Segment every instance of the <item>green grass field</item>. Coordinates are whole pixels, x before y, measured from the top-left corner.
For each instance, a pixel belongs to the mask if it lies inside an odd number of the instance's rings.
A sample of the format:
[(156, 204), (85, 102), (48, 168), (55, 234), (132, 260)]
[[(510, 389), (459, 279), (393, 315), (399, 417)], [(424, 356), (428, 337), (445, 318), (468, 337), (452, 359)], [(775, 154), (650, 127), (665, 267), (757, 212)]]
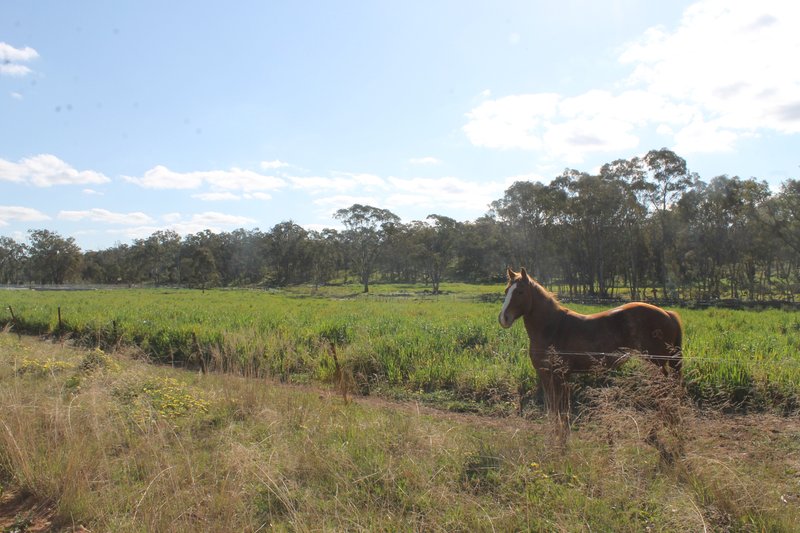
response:
[[(376, 285), (370, 295), (360, 295), (352, 286), (281, 291), (106, 290), (78, 292), (42, 291), (0, 291), (0, 325), (11, 323), (10, 306), (16, 318), (15, 330), (25, 333), (68, 335), (86, 345), (104, 347), (133, 344), (158, 362), (197, 366), (202, 363), (211, 369), (251, 376), (272, 376), (289, 382), (332, 381), (336, 374), (333, 349), (353, 392), (398, 395), (446, 403), (454, 408), (508, 412), (535, 387), (536, 379), (527, 355), (528, 340), (521, 324), (507, 331), (499, 328), (496, 318), (500, 304), (481, 301), (483, 295), (500, 294), (502, 286), (443, 285), (444, 296), (429, 296), (420, 286)], [(774, 408), (786, 411), (797, 409), (800, 386), (800, 314), (784, 310), (678, 310), (684, 322), (685, 375), (688, 389), (696, 402), (743, 408)], [(600, 308), (569, 306), (580, 312), (594, 312)], [(62, 325), (58, 321), (57, 307), (61, 307)]]

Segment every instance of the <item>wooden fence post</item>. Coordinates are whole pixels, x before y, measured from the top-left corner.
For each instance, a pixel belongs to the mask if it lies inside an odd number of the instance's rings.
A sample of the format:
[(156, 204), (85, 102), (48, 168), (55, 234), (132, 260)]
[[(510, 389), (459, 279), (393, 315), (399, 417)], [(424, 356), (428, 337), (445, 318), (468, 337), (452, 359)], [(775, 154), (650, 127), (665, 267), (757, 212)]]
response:
[(11, 315), (12, 321), (12, 326), (15, 330), (18, 336), (18, 339), (21, 339), (21, 334), (17, 320), (12, 307), (11, 305), (8, 305), (8, 309)]

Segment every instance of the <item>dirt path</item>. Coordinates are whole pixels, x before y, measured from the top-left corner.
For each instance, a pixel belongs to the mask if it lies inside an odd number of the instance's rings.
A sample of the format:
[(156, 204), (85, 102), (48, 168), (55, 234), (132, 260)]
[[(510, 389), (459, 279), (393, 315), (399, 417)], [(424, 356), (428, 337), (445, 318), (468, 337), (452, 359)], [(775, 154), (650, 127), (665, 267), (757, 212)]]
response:
[[(34, 533), (54, 531), (53, 523), (54, 509), (31, 495), (25, 495), (13, 490), (5, 490), (0, 497), (0, 531), (7, 532)], [(59, 529), (59, 531), (82, 531), (71, 527), (67, 529)]]

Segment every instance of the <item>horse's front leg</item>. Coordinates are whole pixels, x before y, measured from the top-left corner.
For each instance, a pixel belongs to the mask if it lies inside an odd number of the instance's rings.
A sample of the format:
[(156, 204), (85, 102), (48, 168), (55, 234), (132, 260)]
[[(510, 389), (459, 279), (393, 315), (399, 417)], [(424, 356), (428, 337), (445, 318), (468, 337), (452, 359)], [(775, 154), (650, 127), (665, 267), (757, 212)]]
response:
[(569, 402), (569, 392), (567, 384), (567, 375), (563, 368), (554, 367), (548, 363), (543, 365), (535, 365), (537, 373), (538, 381), (536, 394), (537, 402), (541, 401), (544, 405), (546, 410), (558, 413), (568, 410)]

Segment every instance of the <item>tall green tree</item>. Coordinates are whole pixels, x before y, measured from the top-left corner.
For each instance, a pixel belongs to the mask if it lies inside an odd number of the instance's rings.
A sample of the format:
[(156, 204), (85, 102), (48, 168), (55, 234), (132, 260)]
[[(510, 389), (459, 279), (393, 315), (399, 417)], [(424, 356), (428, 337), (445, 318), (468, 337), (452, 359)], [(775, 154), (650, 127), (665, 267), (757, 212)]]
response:
[(548, 276), (547, 268), (544, 263), (554, 253), (551, 249), (553, 228), (563, 214), (565, 191), (554, 184), (547, 185), (537, 182), (517, 181), (506, 190), (502, 198), (491, 203), (492, 212), (499, 220), (508, 225), (512, 233), (509, 237), (508, 245), (512, 254), (511, 263), (524, 266), (537, 277)]
[(25, 251), (25, 246), (21, 243), (16, 242), (12, 237), (0, 236), (0, 283), (7, 284), (14, 283), (18, 283), (25, 279), (25, 275), (24, 270), (26, 258)]
[(459, 223), (453, 219), (442, 215), (431, 214), (426, 218), (427, 222), (419, 231), (420, 242), (423, 253), (423, 263), (425, 271), (431, 283), (433, 294), (439, 294), (444, 274), (451, 261), (455, 244), (456, 235), (459, 230)]
[(651, 252), (646, 235), (648, 220), (648, 188), (645, 182), (641, 160), (635, 157), (629, 160), (622, 159), (603, 165), (599, 175), (606, 181), (617, 181), (621, 186), (620, 190), (624, 207), (619, 215), (621, 230), (619, 237), (623, 256), (620, 267), (633, 299), (639, 299), (643, 296), (642, 292), (651, 258)]
[(688, 171), (686, 161), (669, 149), (663, 148), (649, 151), (641, 161), (643, 166), (645, 185), (648, 197), (653, 208), (654, 230), (654, 253), (656, 274), (664, 296), (667, 296), (669, 273), (668, 263), (675, 260), (674, 254), (675, 234), (673, 226), (670, 208), (692, 184), (698, 177)]
[(590, 294), (608, 297), (619, 267), (623, 240), (619, 238), (624, 230), (623, 220), (626, 212), (626, 196), (625, 187), (622, 181), (613, 177), (606, 177), (567, 170), (554, 182), (565, 191), (568, 197), (565, 216), (566, 223), (572, 237), (569, 242), (561, 245), (571, 247), (573, 260), (580, 270), (581, 280)]
[(148, 238), (135, 240), (131, 250), (131, 259), (136, 269), (135, 276), (135, 281), (148, 281), (158, 285), (165, 283), (181, 283), (181, 276), (180, 269), (182, 261), (181, 256), (181, 236), (173, 230), (161, 230), (151, 234)]
[(276, 285), (283, 285), (308, 280), (308, 272), (305, 266), (308, 259), (308, 232), (296, 223), (289, 221), (277, 224), (270, 230), (268, 238), (269, 262), (273, 271), (273, 280)]
[(375, 269), (377, 259), (385, 244), (395, 232), (397, 226), (400, 222), (400, 218), (389, 210), (377, 208), (368, 205), (354, 204), (351, 207), (340, 209), (333, 216), (342, 222), (346, 228), (344, 234), (348, 247), (348, 254), (351, 260), (351, 264), (363, 287), (363, 292), (369, 292), (369, 283)]
[(497, 282), (502, 280), (505, 274), (511, 254), (508, 247), (508, 228), (492, 216), (486, 215), (470, 223), (463, 223), (456, 238), (454, 253), (454, 271), (460, 280), (471, 282)]
[(309, 271), (310, 277), (315, 287), (328, 282), (334, 277), (341, 264), (341, 246), (339, 234), (336, 230), (330, 229), (325, 229), (320, 232), (312, 231), (308, 232), (307, 255), (307, 263), (304, 268)]
[(762, 218), (765, 224), (788, 246), (800, 255), (800, 180), (790, 179), (782, 184), (779, 194), (772, 199), (765, 207), (765, 212)]
[(62, 284), (77, 274), (82, 257), (81, 250), (72, 237), (63, 238), (60, 234), (45, 229), (29, 230), (28, 253), (32, 279), (40, 283)]

